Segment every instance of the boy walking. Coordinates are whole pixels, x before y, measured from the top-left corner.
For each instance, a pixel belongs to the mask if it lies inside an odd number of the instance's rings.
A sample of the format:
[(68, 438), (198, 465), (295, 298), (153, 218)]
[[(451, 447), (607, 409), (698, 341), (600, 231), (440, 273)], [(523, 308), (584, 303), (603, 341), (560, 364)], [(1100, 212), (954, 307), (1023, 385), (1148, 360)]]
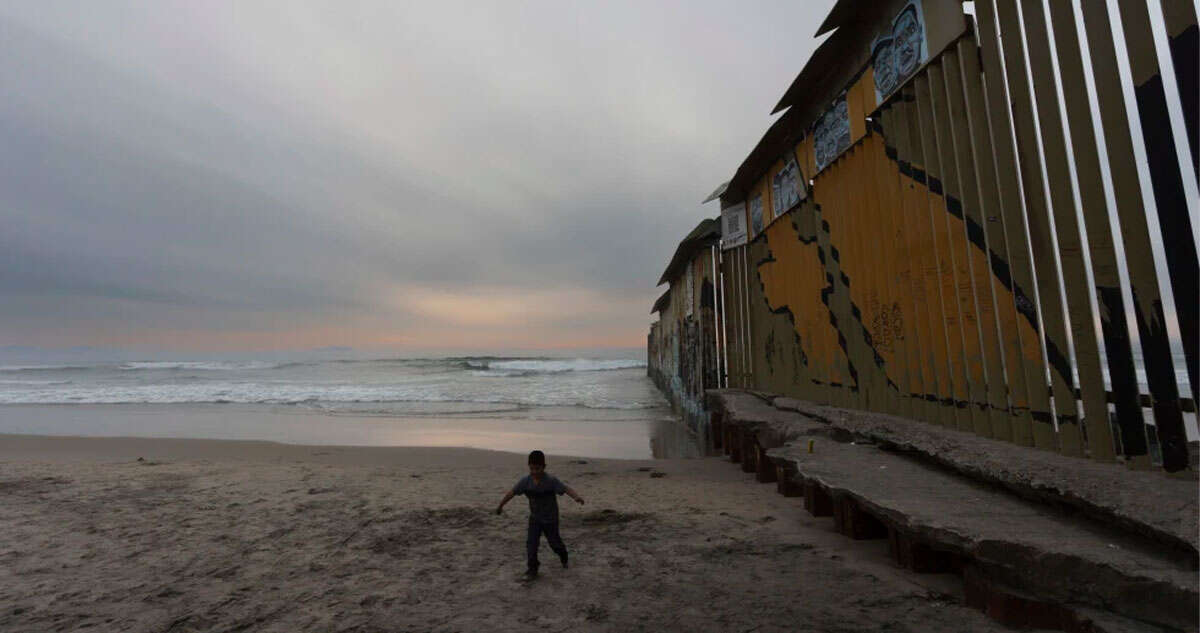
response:
[(539, 566), (538, 553), (541, 535), (544, 534), (551, 548), (559, 557), (564, 568), (568, 567), (568, 552), (559, 535), (559, 516), (556, 495), (567, 494), (579, 504), (584, 504), (584, 499), (572, 489), (553, 476), (545, 472), (545, 457), (543, 451), (535, 450), (530, 453), (528, 459), (529, 475), (521, 478), (505, 495), (496, 509), (496, 514), (501, 514), (504, 505), (516, 495), (523, 494), (529, 498), (530, 512), (526, 545), (528, 567), (525, 576), (526, 580), (536, 578)]

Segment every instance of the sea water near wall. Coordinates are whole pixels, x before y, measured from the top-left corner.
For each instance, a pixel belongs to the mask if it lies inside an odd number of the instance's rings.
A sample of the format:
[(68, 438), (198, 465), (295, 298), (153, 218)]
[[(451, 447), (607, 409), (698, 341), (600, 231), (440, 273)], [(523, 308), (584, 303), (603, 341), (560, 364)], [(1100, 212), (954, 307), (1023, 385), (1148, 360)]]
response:
[(385, 445), (454, 445), (520, 451), (534, 445), (560, 454), (634, 458), (687, 454), (692, 451), (673, 436), (669, 406), (645, 375), (645, 362), (637, 359), (477, 357), (425, 359), (321, 360), (294, 362), (242, 361), (157, 361), (0, 364), (0, 433), (253, 439), (309, 444)]
[(636, 379), (643, 371), (620, 371), (645, 367), (645, 362), (635, 360), (473, 358), (310, 361), (306, 362), (224, 361), (145, 361), (81, 364), (0, 364), (0, 404), (231, 403), (295, 404), (320, 409), (369, 413), (392, 412), (419, 413), (447, 408), (436, 403), (482, 403), (518, 406), (574, 406), (602, 409), (642, 409), (662, 404), (645, 381)]

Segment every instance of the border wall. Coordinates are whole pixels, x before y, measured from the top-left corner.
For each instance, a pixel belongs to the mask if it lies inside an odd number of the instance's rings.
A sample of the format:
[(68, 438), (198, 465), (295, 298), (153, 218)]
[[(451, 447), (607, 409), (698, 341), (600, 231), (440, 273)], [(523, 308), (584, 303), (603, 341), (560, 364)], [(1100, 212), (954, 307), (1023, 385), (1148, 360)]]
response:
[(669, 283), (669, 287), (654, 305), (653, 312), (659, 314), (659, 320), (652, 325), (648, 341), (648, 374), (667, 397), (674, 412), (680, 415), (688, 427), (702, 442), (706, 442), (710, 426), (710, 417), (705, 402), (705, 390), (720, 387), (720, 362), (717, 355), (718, 323), (718, 222), (710, 219), (702, 222), (682, 241), (659, 283)]
[[(1198, 32), (1195, 5), (1188, 0), (1129, 0), (1105, 1), (976, 0), (967, 12), (959, 0), (840, 0), (816, 34), (831, 32), (774, 109), (780, 116), (713, 199), (720, 199), (722, 228), (712, 342), (718, 386), (759, 390), (840, 407), (894, 414), (1021, 445), (1142, 468), (1187, 469), (1195, 460), (1195, 403), (1200, 345), (1200, 216), (1197, 175)], [(650, 336), (650, 373), (684, 412), (703, 411), (694, 357), (706, 336), (675, 309), (677, 283), (671, 282), (670, 305)]]

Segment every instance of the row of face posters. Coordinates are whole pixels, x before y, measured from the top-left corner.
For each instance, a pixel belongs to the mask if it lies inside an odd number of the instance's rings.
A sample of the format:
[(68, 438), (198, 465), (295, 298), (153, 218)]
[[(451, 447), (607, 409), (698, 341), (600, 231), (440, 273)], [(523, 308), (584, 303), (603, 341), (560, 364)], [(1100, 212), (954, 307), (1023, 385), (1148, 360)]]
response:
[[(893, 19), (889, 27), (871, 43), (872, 65), (876, 103), (882, 103), (926, 62), (929, 56), (921, 0), (911, 0)], [(836, 99), (814, 125), (814, 155), (817, 172), (821, 171), (851, 146), (852, 138), (848, 104), (844, 93)]]
[[(721, 208), (722, 245), (726, 249), (744, 245), (751, 238), (762, 232), (765, 224), (763, 198), (761, 194), (753, 197), (748, 202), (741, 202)], [(783, 167), (773, 177), (771, 182), (772, 204), (772, 219), (779, 217), (801, 202), (807, 195), (803, 176), (793, 155), (788, 154), (783, 160)], [(745, 221), (748, 209), (749, 228)]]
[[(910, 0), (871, 45), (876, 103), (882, 103), (926, 62), (929, 56), (926, 38), (922, 0)], [(765, 219), (762, 195), (722, 208), (722, 245), (726, 250), (740, 246), (761, 233), (766, 222), (785, 213), (806, 197), (805, 178), (793, 156), (786, 156), (783, 168), (771, 179), (772, 217)], [(835, 160), (852, 145), (852, 135), (846, 94), (841, 94), (814, 124), (813, 147), (816, 169), (818, 173)]]
[(912, 0), (893, 19), (890, 31), (884, 33), (875, 39), (872, 45), (872, 61), (876, 102), (881, 103), (921, 67), (929, 57), (921, 0)]

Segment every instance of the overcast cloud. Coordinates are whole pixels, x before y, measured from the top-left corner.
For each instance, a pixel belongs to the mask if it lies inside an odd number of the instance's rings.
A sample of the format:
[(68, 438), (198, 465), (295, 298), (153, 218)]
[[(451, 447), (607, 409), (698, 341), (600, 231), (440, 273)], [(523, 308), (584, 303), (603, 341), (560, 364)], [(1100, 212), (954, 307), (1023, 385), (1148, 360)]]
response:
[(772, 120), (767, 114), (817, 44), (811, 36), (833, 2), (621, 3), (356, 2), (352, 3), (38, 2), (0, 4), (0, 345), (89, 345), (203, 350), (303, 348), (330, 345), (385, 348), (639, 346), (644, 339), (658, 276), (681, 236), (715, 209), (698, 205), (707, 192), (730, 175)]

